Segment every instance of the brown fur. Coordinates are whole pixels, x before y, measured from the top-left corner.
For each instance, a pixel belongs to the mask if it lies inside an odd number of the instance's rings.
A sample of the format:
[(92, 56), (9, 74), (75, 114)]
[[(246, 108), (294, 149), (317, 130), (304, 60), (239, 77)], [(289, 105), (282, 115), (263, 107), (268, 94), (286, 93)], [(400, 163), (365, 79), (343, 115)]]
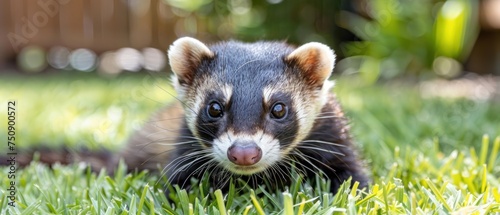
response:
[(169, 160), (168, 154), (173, 150), (176, 139), (182, 129), (184, 111), (179, 103), (175, 103), (153, 115), (151, 119), (142, 127), (142, 129), (136, 132), (130, 137), (128, 142), (124, 149), (122, 149), (118, 156), (115, 157), (114, 162), (115, 163), (120, 159), (124, 160), (130, 170), (137, 169), (137, 170), (150, 169), (152, 170), (164, 168)]

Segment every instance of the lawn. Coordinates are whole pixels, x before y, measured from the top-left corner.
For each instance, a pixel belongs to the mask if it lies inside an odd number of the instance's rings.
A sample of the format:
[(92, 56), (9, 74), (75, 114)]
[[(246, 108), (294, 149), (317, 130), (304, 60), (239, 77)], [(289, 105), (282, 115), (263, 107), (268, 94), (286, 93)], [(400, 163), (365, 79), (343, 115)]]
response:
[[(271, 191), (264, 188), (253, 190), (247, 188), (231, 189), (227, 194), (207, 187), (204, 179), (192, 182), (195, 188), (190, 191), (178, 190), (174, 201), (167, 200), (164, 194), (165, 179), (159, 175), (146, 172), (126, 173), (122, 165), (114, 176), (108, 176), (105, 172), (93, 173), (83, 165), (55, 166), (51, 169), (36, 162), (24, 169), (17, 169), (15, 173), (16, 207), (9, 206), (9, 167), (0, 167), (0, 214), (224, 214), (451, 214), (473, 214), (500, 213), (500, 162), (498, 158), (500, 143), (500, 103), (496, 101), (475, 101), (464, 99), (422, 98), (416, 84), (402, 81), (366, 86), (351, 77), (340, 77), (335, 88), (351, 121), (353, 135), (374, 181), (369, 189), (358, 192), (342, 186), (337, 196), (327, 192), (326, 182), (318, 178), (319, 183), (313, 188), (306, 182), (297, 182), (284, 191)], [(112, 79), (99, 78), (91, 74), (73, 74), (36, 76), (0, 76), (0, 139), (7, 140), (7, 101), (16, 100), (16, 126), (17, 148), (32, 147), (38, 144), (57, 148), (63, 144), (78, 148), (83, 145), (91, 149), (106, 148), (117, 151), (132, 130), (139, 127), (147, 118), (149, 114), (173, 100), (171, 88), (166, 75), (149, 75), (131, 74)], [(0, 145), (1, 157), (7, 153), (7, 141)]]

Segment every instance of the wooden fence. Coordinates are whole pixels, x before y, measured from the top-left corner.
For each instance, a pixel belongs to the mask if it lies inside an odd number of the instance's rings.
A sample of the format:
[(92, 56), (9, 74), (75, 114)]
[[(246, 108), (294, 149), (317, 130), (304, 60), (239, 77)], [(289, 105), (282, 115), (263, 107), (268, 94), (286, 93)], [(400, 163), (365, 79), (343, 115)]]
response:
[(177, 18), (173, 13), (170, 7), (161, 0), (0, 0), (0, 66), (15, 59), (16, 54), (24, 47), (31, 45), (38, 45), (44, 48), (48, 48), (57, 45), (67, 47), (71, 49), (78, 48), (88, 48), (98, 53), (109, 50), (113, 50), (123, 47), (141, 48), (146, 47), (153, 47), (165, 50), (172, 41), (177, 37), (175, 33), (175, 25)]

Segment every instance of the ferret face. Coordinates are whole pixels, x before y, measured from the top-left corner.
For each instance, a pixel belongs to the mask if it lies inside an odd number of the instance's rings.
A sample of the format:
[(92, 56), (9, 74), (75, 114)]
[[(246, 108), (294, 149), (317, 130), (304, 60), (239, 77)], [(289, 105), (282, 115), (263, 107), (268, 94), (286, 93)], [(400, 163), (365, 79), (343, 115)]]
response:
[(235, 42), (227, 42), (214, 45), (209, 48), (199, 41), (191, 38), (180, 38), (169, 49), (169, 60), (175, 75), (173, 83), (184, 106), (187, 125), (202, 147), (209, 150), (211, 158), (220, 166), (236, 174), (249, 175), (271, 169), (285, 158), (309, 133), (323, 105), (329, 86), (327, 79), (332, 71), (335, 57), (333, 53), (327, 46), (317, 43), (308, 43), (296, 49), (283, 43), (263, 42), (250, 44)]

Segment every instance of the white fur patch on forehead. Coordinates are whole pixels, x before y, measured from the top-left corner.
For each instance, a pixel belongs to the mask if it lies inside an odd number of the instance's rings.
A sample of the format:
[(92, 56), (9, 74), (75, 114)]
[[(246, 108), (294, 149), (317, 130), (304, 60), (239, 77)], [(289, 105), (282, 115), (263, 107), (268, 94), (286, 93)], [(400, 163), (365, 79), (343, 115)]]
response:
[(225, 102), (229, 101), (232, 95), (233, 89), (233, 87), (231, 85), (225, 84), (222, 87), (222, 91), (225, 98), (224, 97)]
[[(265, 170), (274, 165), (281, 160), (280, 145), (279, 140), (268, 134), (266, 134), (262, 131), (259, 131), (254, 134), (239, 133), (237, 134), (230, 130), (227, 132), (221, 135), (213, 141), (213, 154), (214, 158), (221, 166), (230, 171), (237, 174), (244, 175), (249, 175), (264, 171)], [(260, 161), (255, 164), (251, 166), (239, 166), (233, 163), (229, 160), (227, 156), (227, 152), (229, 148), (235, 141), (253, 141), (261, 148), (262, 152), (262, 157)]]
[(333, 70), (335, 62), (335, 55), (334, 51), (327, 46), (321, 43), (315, 42), (311, 42), (303, 45), (299, 47), (286, 57), (286, 60), (298, 66), (301, 70), (301, 71), (308, 80), (309, 83), (313, 85), (321, 86), (325, 80), (327, 80), (331, 74)]
[(269, 104), (270, 102), (271, 97), (274, 93), (273, 87), (266, 86), (265, 88), (264, 86), (262, 97), (263, 95), (263, 100), (265, 104)]

